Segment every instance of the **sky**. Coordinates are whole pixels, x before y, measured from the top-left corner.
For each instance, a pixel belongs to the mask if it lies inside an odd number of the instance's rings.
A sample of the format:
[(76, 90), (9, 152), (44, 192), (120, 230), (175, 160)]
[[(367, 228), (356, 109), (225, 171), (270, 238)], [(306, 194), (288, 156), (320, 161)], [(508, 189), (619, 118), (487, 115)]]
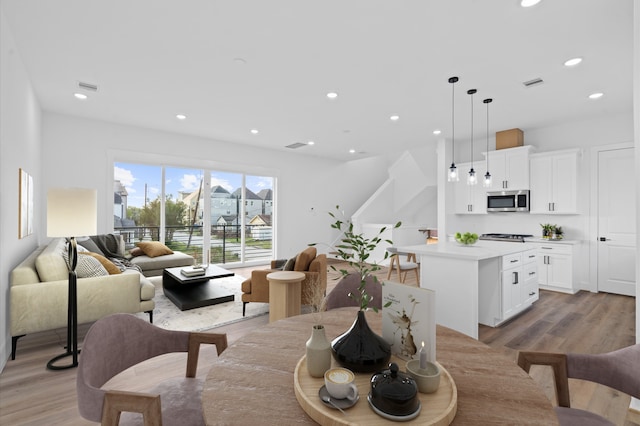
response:
[[(145, 185), (146, 184), (147, 199), (151, 201), (157, 198), (161, 194), (162, 172), (161, 166), (115, 162), (114, 167), (114, 179), (120, 181), (128, 191), (128, 205), (134, 207), (142, 207), (144, 203)], [(165, 173), (166, 182), (165, 191), (167, 195), (171, 194), (174, 199), (179, 199), (179, 192), (192, 192), (198, 190), (199, 183), (202, 177), (203, 171), (199, 169), (167, 167)], [(211, 171), (211, 186), (220, 185), (231, 193), (242, 185), (242, 174), (216, 171)], [(248, 189), (256, 193), (263, 189), (273, 189), (273, 178), (247, 175), (246, 180), (246, 185)]]

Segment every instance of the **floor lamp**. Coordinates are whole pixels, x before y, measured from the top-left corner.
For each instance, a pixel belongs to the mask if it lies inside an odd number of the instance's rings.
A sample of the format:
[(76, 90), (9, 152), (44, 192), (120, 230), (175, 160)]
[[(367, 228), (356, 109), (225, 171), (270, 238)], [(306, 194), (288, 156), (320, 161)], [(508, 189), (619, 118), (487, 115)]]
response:
[[(76, 367), (78, 363), (78, 346), (77, 331), (78, 327), (77, 314), (77, 282), (76, 269), (78, 257), (77, 246), (75, 236), (93, 235), (97, 233), (97, 191), (93, 189), (77, 188), (53, 188), (48, 190), (47, 203), (47, 237), (62, 237), (67, 238), (68, 250), (68, 296), (67, 319), (67, 341), (66, 352), (51, 359), (47, 364), (47, 368), (51, 370), (61, 370)], [(71, 363), (63, 365), (55, 365), (58, 361), (69, 356), (73, 357)]]

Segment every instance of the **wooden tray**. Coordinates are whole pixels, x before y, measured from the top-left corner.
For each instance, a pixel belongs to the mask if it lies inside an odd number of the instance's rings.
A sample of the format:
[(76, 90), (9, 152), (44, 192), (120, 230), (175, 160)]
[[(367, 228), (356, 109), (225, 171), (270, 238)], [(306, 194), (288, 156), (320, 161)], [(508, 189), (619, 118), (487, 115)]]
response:
[[(311, 377), (306, 368), (306, 356), (303, 356), (297, 364), (294, 374), (294, 385), (296, 398), (303, 409), (312, 419), (322, 425), (351, 425), (356, 424), (379, 425), (388, 425), (390, 421), (374, 413), (367, 400), (370, 389), (370, 379), (373, 373), (357, 373), (355, 378), (359, 393), (359, 401), (352, 407), (345, 410), (346, 416), (338, 410), (327, 407), (320, 399), (318, 393), (320, 389), (324, 384), (324, 379)], [(436, 363), (441, 370), (441, 378), (439, 387), (437, 392), (430, 394), (418, 393), (422, 405), (420, 413), (415, 419), (401, 423), (425, 425), (449, 425), (454, 419), (457, 408), (457, 388), (449, 373), (440, 364)], [(401, 371), (405, 371), (406, 361), (392, 355), (391, 362), (397, 363)], [(332, 366), (337, 366), (336, 362), (332, 359)]]

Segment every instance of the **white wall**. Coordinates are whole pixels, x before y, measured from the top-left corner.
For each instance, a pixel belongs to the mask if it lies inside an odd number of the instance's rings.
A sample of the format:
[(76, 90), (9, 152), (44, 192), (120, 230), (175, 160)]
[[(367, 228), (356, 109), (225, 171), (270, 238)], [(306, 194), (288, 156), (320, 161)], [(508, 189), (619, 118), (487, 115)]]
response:
[[(40, 130), (40, 109), (19, 54), (16, 49), (4, 15), (0, 10), (0, 104), (0, 198), (3, 204), (0, 213), (0, 370), (3, 368), (10, 354), (9, 309), (9, 272), (37, 246), (42, 227), (38, 219), (34, 225), (33, 234), (22, 239), (18, 239), (18, 171), (21, 167), (33, 177), (36, 196), (40, 193), (43, 179), (40, 168), (40, 159), (39, 152), (41, 147)], [(44, 206), (36, 199), (34, 208), (36, 213), (40, 214)]]
[[(633, 88), (634, 118), (635, 140), (636, 193), (636, 201), (637, 223), (636, 229), (640, 229), (640, 5), (634, 1), (634, 66), (633, 73), (634, 77)], [(638, 232), (636, 238), (636, 246), (637, 250), (636, 263), (636, 343), (640, 343), (640, 249), (640, 232)], [(635, 400), (636, 405), (636, 409), (640, 409), (640, 400)]]
[(171, 165), (210, 168), (277, 176), (276, 211), (278, 228), (276, 232), (276, 253), (278, 257), (290, 257), (311, 242), (332, 242), (329, 212), (338, 203), (349, 215), (364, 202), (385, 179), (388, 165), (383, 158), (362, 159), (343, 163), (282, 151), (266, 150), (206, 139), (121, 125), (46, 112), (43, 116), (43, 172), (45, 183), (44, 192), (48, 187), (73, 185), (98, 189), (98, 232), (104, 232), (112, 230), (113, 168), (112, 161), (153, 162)]

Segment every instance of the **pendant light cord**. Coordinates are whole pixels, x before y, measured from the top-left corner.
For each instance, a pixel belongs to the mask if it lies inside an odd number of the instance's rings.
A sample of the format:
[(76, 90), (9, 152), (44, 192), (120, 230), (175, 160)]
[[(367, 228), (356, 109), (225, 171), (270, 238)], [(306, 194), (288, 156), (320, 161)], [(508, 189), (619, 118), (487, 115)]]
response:
[(451, 101), (452, 109), (451, 117), (452, 127), (452, 164), (455, 164), (455, 107), (454, 109), (455, 101), (455, 83), (459, 80), (458, 77), (449, 77), (448, 82), (452, 84), (452, 103)]
[(474, 142), (473, 125), (474, 114), (473, 113), (473, 95), (478, 91), (475, 89), (471, 89), (466, 92), (470, 95), (471, 117), (471, 170), (473, 170), (473, 157), (474, 151), (473, 146)]

